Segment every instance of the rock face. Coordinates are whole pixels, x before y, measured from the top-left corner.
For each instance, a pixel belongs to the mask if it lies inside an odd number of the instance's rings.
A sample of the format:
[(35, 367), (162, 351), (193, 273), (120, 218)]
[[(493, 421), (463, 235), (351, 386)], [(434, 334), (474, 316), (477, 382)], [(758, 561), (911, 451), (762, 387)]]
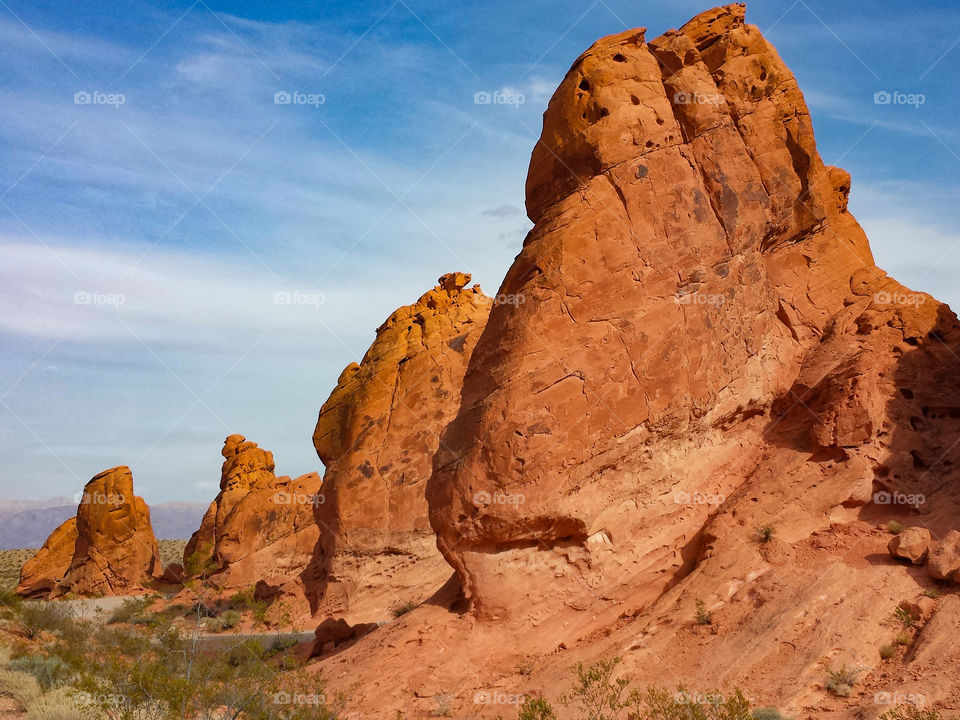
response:
[(143, 499), (134, 495), (132, 474), (127, 466), (118, 466), (97, 475), (86, 485), (77, 512), (75, 549), (69, 566), (55, 594), (72, 593), (78, 595), (120, 595), (141, 592), (147, 584), (163, 576), (159, 551), (150, 520), (149, 510)]
[(928, 570), (931, 577), (940, 580), (952, 579), (960, 581), (960, 532), (952, 529), (935, 547), (930, 554)]
[(240, 435), (231, 435), (225, 440), (219, 493), (204, 515), (200, 528), (193, 535), (184, 550), (184, 567), (188, 577), (203, 567), (213, 585), (224, 592), (257, 586), (257, 593), (268, 598), (284, 597), (294, 612), (307, 611), (302, 575), (311, 560), (320, 531), (313, 518), (314, 506), (322, 500), (320, 475), (312, 472), (295, 479), (275, 476), (273, 455)]
[[(865, 235), (847, 209), (850, 176), (824, 165), (816, 149), (810, 117), (796, 80), (758, 29), (745, 23), (742, 4), (710, 11), (648, 43), (641, 28), (601, 39), (574, 63), (548, 105), (527, 180), (527, 212), (535, 225), (498, 292), (525, 299), (522, 304), (495, 306), (465, 376), (460, 412), (444, 434), (427, 492), (438, 543), (480, 616), (549, 615), (552, 607), (593, 605), (598, 598), (643, 605), (686, 576), (717, 539), (707, 523), (722, 499), (735, 496), (750, 478), (768, 477), (767, 492), (796, 511), (798, 532), (835, 508), (862, 506), (871, 488), (894, 497), (917, 488), (924, 470), (951, 444), (929, 432), (956, 432), (948, 420), (934, 423), (921, 407), (960, 407), (960, 389), (945, 370), (958, 364), (949, 353), (958, 346), (956, 317), (943, 304), (902, 287), (875, 266)], [(811, 490), (795, 501), (785, 479)]]
[(76, 546), (77, 534), (76, 516), (65, 521), (52, 532), (35, 556), (25, 563), (21, 571), (19, 583), (16, 589), (17, 594), (26, 597), (45, 596), (53, 593), (70, 566)]
[(318, 454), (326, 467), (323, 486), (325, 502), (316, 506), (316, 519), (323, 531), (314, 565), (320, 579), (313, 592), (315, 612), (345, 616), (351, 623), (384, 620), (390, 606), (423, 599), (449, 578), (450, 570), (437, 552), (424, 492), (441, 431), (457, 411), (463, 372), (486, 323), (492, 302), (477, 286), (467, 288), (471, 275), (454, 273), (441, 276), (439, 284), (413, 304), (396, 310), (377, 331), (377, 337), (359, 364), (351, 363), (341, 374), (337, 386), (321, 408), (313, 440)]

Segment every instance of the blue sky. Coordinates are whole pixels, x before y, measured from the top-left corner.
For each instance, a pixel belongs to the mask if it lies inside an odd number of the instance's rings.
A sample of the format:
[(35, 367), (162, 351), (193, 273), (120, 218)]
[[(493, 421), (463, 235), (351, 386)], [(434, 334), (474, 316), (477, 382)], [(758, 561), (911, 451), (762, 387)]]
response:
[[(412, 302), (444, 272), (464, 269), (492, 295), (530, 227), (522, 210), (525, 173), (547, 99), (574, 59), (599, 36), (645, 25), (651, 38), (708, 7), (703, 2), (638, 0), (454, 3), (419, 0), (371, 2), (57, 2), (0, 0), (0, 303), (0, 497), (35, 498), (72, 494), (97, 471), (118, 464), (131, 464), (138, 492), (150, 502), (211, 499), (217, 488), (222, 438), (237, 431), (275, 453), (278, 473), (295, 475), (322, 468), (309, 441), (317, 413), (345, 364), (361, 358), (377, 327), (395, 307)], [(853, 173), (852, 209), (867, 230), (880, 265), (905, 284), (960, 304), (960, 139), (957, 79), (960, 66), (960, 7), (950, 2), (886, 3), (786, 0), (748, 3), (748, 20), (762, 29), (797, 75), (811, 108), (822, 156)], [(482, 91), (523, 95), (522, 105), (476, 105), (473, 96)], [(885, 91), (924, 95), (920, 105), (875, 104), (874, 94)], [(275, 104), (276, 92), (314, 96), (314, 104)]]

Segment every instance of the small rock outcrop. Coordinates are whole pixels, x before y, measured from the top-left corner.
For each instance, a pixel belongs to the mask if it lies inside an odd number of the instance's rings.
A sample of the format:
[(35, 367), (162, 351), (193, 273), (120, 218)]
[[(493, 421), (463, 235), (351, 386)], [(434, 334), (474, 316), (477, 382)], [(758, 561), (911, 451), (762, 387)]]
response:
[(428, 516), (425, 490), (441, 431), (457, 411), (463, 374), (486, 323), (492, 302), (476, 285), (468, 289), (471, 275), (453, 272), (440, 278), (438, 285), (409, 306), (397, 309), (377, 331), (377, 336), (360, 363), (351, 363), (341, 374), (337, 385), (321, 409), (312, 441), (326, 468), (323, 485), (325, 502), (315, 508), (322, 535), (314, 565), (319, 581), (313, 589), (314, 610), (321, 615), (344, 615), (351, 623), (384, 620), (391, 605), (421, 600), (441, 586), (451, 573), (439, 554)]
[(38, 552), (22, 567), (16, 593), (26, 598), (47, 596), (54, 593), (70, 566), (76, 546), (77, 534), (77, 521), (75, 516), (65, 521), (52, 532)]
[(320, 475), (309, 473), (294, 479), (276, 476), (273, 455), (237, 434), (226, 437), (222, 453), (224, 460), (221, 472), (220, 491), (203, 517), (200, 528), (190, 538), (184, 552), (184, 574), (187, 578), (202, 571), (214, 587), (223, 592), (256, 587), (258, 595), (266, 599), (282, 597), (292, 605), (289, 609), (298, 614), (308, 612), (301, 575), (311, 560), (320, 531), (313, 517), (314, 506), (323, 501)]

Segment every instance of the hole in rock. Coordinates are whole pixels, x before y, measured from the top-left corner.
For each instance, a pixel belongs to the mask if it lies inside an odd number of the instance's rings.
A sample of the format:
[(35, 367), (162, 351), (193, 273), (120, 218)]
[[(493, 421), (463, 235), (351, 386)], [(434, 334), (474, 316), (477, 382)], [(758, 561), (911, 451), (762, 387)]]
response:
[(590, 85), (587, 79), (582, 79), (579, 85), (579, 88), (584, 91), (589, 91), (590, 89)]
[(618, 53), (614, 55), (613, 60), (617, 62), (626, 62), (626, 59), (627, 60), (625, 56), (619, 53)]
[(914, 393), (908, 388), (899, 388), (900, 394), (906, 399), (913, 399)]

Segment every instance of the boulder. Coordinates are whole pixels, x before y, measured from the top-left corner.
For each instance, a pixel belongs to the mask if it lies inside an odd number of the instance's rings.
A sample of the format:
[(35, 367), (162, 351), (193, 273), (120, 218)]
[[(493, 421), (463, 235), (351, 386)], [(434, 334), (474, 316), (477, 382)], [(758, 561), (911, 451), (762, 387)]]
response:
[(938, 580), (947, 580), (952, 579), (960, 582), (960, 532), (951, 529), (930, 551), (928, 563), (928, 572), (931, 577)]
[(380, 627), (377, 623), (363, 623), (355, 625), (351, 625), (342, 618), (327, 618), (315, 629), (315, 640), (311, 653), (311, 657), (318, 656), (357, 640)]
[(892, 538), (888, 545), (888, 550), (892, 556), (906, 559), (916, 565), (921, 565), (926, 562), (931, 541), (931, 533), (927, 528), (914, 526), (904, 530)]

